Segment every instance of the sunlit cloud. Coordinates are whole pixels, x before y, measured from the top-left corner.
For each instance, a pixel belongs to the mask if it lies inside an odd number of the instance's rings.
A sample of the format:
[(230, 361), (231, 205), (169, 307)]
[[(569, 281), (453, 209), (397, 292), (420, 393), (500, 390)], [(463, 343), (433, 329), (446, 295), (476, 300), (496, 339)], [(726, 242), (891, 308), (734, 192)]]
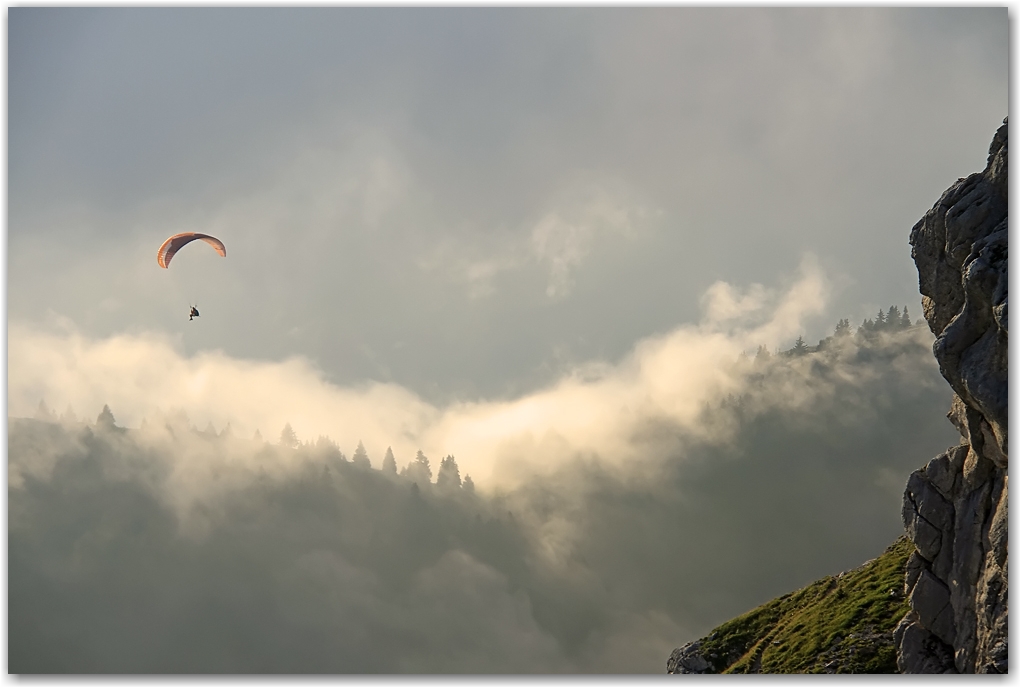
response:
[(606, 460), (625, 462), (639, 459), (632, 437), (652, 418), (698, 432), (697, 418), (704, 405), (739, 389), (744, 372), (733, 365), (743, 351), (765, 341), (793, 339), (807, 319), (823, 311), (827, 282), (813, 259), (806, 257), (796, 281), (783, 292), (771, 292), (756, 284), (741, 293), (728, 284), (715, 284), (709, 291), (703, 323), (680, 326), (665, 335), (640, 340), (621, 361), (592, 361), (576, 367), (545, 388), (508, 401), (469, 400), (437, 407), (399, 384), (369, 381), (357, 386), (331, 385), (311, 362), (298, 356), (281, 361), (240, 360), (215, 350), (184, 356), (177, 341), (158, 334), (122, 334), (104, 339), (88, 338), (68, 323), (47, 329), (15, 322), (9, 328), (9, 409), (13, 415), (30, 415), (41, 399), (57, 409), (69, 405), (91, 415), (108, 403), (122, 425), (138, 426), (146, 416), (182, 408), (197, 426), (231, 427), (236, 432), (276, 440), (287, 422), (304, 441), (329, 435), (348, 453), (362, 440), (377, 465), (388, 446), (404, 464), (420, 449), (437, 459), (451, 453), (482, 486), (514, 479), (536, 470), (543, 471), (579, 454), (599, 454)]
[[(78, 655), (56, 649), (95, 636), (85, 655), (96, 664), (144, 670), (224, 670), (464, 672), (624, 672), (660, 670), (671, 649), (727, 619), (811, 579), (858, 564), (900, 534), (898, 488), (907, 473), (957, 435), (941, 415), (951, 396), (930, 353), (931, 333), (921, 325), (867, 342), (851, 337), (811, 355), (742, 356), (764, 336), (791, 336), (823, 307), (827, 281), (809, 256), (785, 288), (715, 284), (705, 296), (703, 320), (640, 341), (622, 359), (578, 364), (553, 384), (514, 399), (431, 404), (397, 384), (335, 385), (307, 360), (241, 361), (216, 351), (184, 356), (176, 340), (144, 333), (91, 340), (65, 320), (43, 327), (11, 324), (9, 343), (9, 412), (51, 421), (13, 420), (9, 467), (14, 623), (25, 630), (12, 645), (19, 667), (80, 666)], [(434, 476), (441, 458), (451, 452), (480, 488), (474, 491), (379, 470), (386, 445), (405, 466), (420, 447), (430, 456)], [(212, 624), (246, 640), (236, 652), (189, 648), (192, 634)], [(127, 637), (120, 622), (97, 634), (79, 623), (132, 616), (150, 632)], [(374, 471), (346, 462), (323, 434), (336, 439), (349, 457), (359, 439), (366, 443)], [(126, 433), (91, 421), (103, 402), (110, 404)], [(311, 446), (287, 448), (277, 440), (286, 422)], [(40, 397), (56, 410), (71, 405), (90, 427), (36, 407)], [(297, 657), (289, 648), (294, 636), (314, 637)], [(86, 591), (55, 605), (48, 600), (70, 588)], [(78, 518), (84, 535), (69, 539), (66, 522)], [(94, 597), (108, 600), (98, 613), (88, 605)], [(118, 575), (135, 582), (123, 593)]]

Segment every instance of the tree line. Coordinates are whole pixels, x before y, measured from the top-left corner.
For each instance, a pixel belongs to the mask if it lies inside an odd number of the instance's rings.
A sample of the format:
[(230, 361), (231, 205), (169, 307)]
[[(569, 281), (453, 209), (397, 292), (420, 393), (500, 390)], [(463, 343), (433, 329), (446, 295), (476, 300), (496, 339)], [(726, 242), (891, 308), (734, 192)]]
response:
[[(302, 450), (330, 457), (363, 469), (372, 469), (372, 464), (364, 444), (360, 440), (350, 459), (339, 449), (339, 445), (327, 436), (320, 435), (315, 442), (302, 442), (288, 421), (280, 432), (278, 447), (291, 450)], [(414, 458), (404, 467), (399, 469), (392, 448), (388, 446), (381, 465), (381, 472), (402, 477), (419, 484), (432, 483), (433, 473), (430, 459), (419, 449)], [(455, 457), (451, 454), (441, 459), (434, 484), (441, 490), (458, 489), (474, 492), (475, 484), (468, 473), (462, 478)], [(59, 416), (46, 405), (45, 400), (41, 400), (33, 418), (37, 420), (67, 424), (79, 422), (69, 405), (65, 413)], [(108, 403), (104, 405), (94, 424), (96, 431), (107, 433), (124, 433), (128, 429), (118, 426)], [(221, 432), (217, 432), (210, 421), (205, 430), (200, 431), (188, 425), (192, 432), (212, 438), (234, 438), (229, 422)], [(263, 444), (267, 443), (257, 428), (252, 437), (253, 441)], [(142, 420), (142, 430), (147, 426), (147, 420)], [(185, 415), (179, 418), (187, 421)]]
[[(794, 357), (821, 350), (838, 343), (849, 337), (854, 337), (857, 343), (865, 343), (873, 341), (882, 333), (902, 331), (916, 325), (911, 321), (907, 306), (903, 305), (902, 312), (896, 305), (891, 305), (887, 311), (880, 308), (874, 320), (866, 317), (855, 331), (848, 318), (842, 318), (836, 324), (833, 335), (820, 340), (817, 346), (809, 346), (802, 335), (798, 337), (791, 349), (776, 351), (774, 355)], [(773, 355), (765, 345), (759, 345), (754, 358), (759, 361), (768, 359)]]
[[(795, 357), (825, 349), (851, 337), (860, 345), (873, 341), (882, 333), (902, 331), (913, 326), (906, 304), (901, 310), (893, 304), (886, 311), (880, 308), (874, 320), (866, 317), (855, 331), (846, 317), (837, 322), (833, 334), (819, 341), (817, 346), (808, 346), (801, 334), (791, 348), (773, 353), (764, 344), (758, 347), (755, 357), (755, 363), (767, 362), (772, 356)], [(315, 442), (301, 442), (288, 421), (280, 432), (278, 446), (285, 449), (310, 451), (364, 469), (372, 469), (372, 464), (364, 444), (360, 440), (349, 461), (336, 442), (321, 434)], [(388, 447), (382, 461), (380, 472), (405, 478), (417, 484), (432, 484), (433, 470), (429, 459), (420, 448), (414, 457), (405, 467), (398, 469), (392, 447)], [(459, 489), (474, 493), (474, 482), (468, 473), (462, 479), (455, 458), (451, 453), (441, 460), (434, 484), (441, 490)], [(60, 417), (41, 400), (34, 419), (50, 422), (76, 423), (77, 419), (70, 405)], [(117, 426), (110, 407), (105, 403), (94, 424), (98, 431), (113, 432), (125, 432), (125, 428)], [(210, 421), (205, 430), (191, 429), (196, 433), (211, 437), (230, 438), (233, 434), (229, 423), (218, 434)], [(263, 444), (267, 443), (257, 428), (252, 437), (253, 441)], [(143, 420), (141, 428), (145, 429), (147, 420)], [(187, 422), (187, 417), (181, 414), (180, 418)]]

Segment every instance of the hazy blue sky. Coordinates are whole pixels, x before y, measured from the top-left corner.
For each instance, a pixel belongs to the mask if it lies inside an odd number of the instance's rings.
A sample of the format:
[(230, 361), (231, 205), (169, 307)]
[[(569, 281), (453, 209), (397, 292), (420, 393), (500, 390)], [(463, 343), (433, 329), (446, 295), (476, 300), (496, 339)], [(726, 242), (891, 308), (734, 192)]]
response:
[[(740, 287), (785, 285), (807, 252), (816, 256), (833, 289), (824, 309), (801, 326), (808, 341), (818, 341), (841, 316), (858, 322), (894, 302), (919, 314), (916, 277), (906, 240), (911, 226), (955, 178), (981, 169), (990, 137), (1007, 112), (1007, 9), (397, 9), (13, 8), (9, 13), (9, 320), (31, 324), (66, 318), (86, 337), (152, 331), (172, 337), (185, 354), (215, 349), (235, 358), (273, 360), (304, 355), (333, 383), (394, 382), (433, 402), (514, 396), (544, 387), (581, 362), (620, 360), (638, 341), (700, 318), (700, 296), (719, 279)], [(227, 243), (228, 259), (193, 245), (166, 272), (155, 266), (155, 250), (167, 235), (189, 230), (213, 233)], [(799, 332), (786, 332), (767, 345), (789, 347)], [(187, 321), (188, 302), (199, 302), (201, 321)]]

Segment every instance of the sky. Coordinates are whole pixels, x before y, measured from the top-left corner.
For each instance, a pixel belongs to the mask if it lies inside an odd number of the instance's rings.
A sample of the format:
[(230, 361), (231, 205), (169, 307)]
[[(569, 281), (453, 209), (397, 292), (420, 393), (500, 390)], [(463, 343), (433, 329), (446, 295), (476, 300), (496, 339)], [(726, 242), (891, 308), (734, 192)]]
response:
[[(877, 555), (900, 531), (898, 507), (906, 476), (956, 439), (944, 416), (951, 395), (939, 376), (924, 325), (905, 334), (914, 345), (866, 365), (829, 361), (826, 374), (798, 364), (760, 389), (741, 355), (819, 342), (842, 317), (855, 325), (891, 305), (921, 313), (909, 229), (956, 179), (983, 168), (990, 140), (1008, 110), (1008, 22), (1005, 8), (801, 9), (11, 8), (8, 13), (8, 415), (32, 418), (41, 400), (60, 415), (92, 423), (107, 403), (123, 428), (159, 427), (165, 417), (275, 443), (287, 423), (304, 443), (328, 436), (349, 458), (362, 441), (376, 471), (388, 447), (402, 468), (422, 449), (434, 463), (449, 454), (477, 484), (480, 512), (431, 501), (447, 523), (512, 506), (518, 514), (501, 554), (480, 544), (438, 545), (407, 564), (406, 579), (387, 581), (384, 551), (361, 561), (344, 537), (316, 548), (299, 534), (304, 515), (274, 506), (310, 467), (281, 453), (264, 465), (277, 489), (259, 513), (273, 534), (221, 561), (216, 544), (245, 524), (233, 509), (260, 454), (160, 447), (148, 468), (78, 438), (50, 445), (29, 432), (10, 446), (9, 497), (29, 519), (11, 517), (17, 555), (11, 575), (41, 581), (25, 599), (107, 590), (109, 566), (148, 571), (136, 538), (100, 516), (113, 488), (124, 519), (152, 529), (200, 588), (268, 551), (294, 551), (295, 559), (263, 558), (289, 619), (318, 637), (331, 622), (301, 590), (307, 575), (366, 593), (334, 600), (338, 614), (356, 607), (366, 632), (343, 657), (371, 671), (660, 671), (671, 648), (758, 603)], [(66, 523), (92, 518), (93, 527), (75, 550), (94, 563), (64, 579), (44, 574), (66, 551)], [(182, 230), (210, 233), (225, 242), (225, 259), (200, 242), (188, 246), (163, 271), (154, 256), (163, 239)], [(19, 618), (51, 618), (19, 660), (40, 660), (38, 649), (97, 610), (79, 606), (71, 624), (28, 604)], [(263, 636), (233, 654), (195, 658), (206, 669), (232, 669), (280, 649), (280, 637)], [(76, 470), (96, 471), (53, 518), (40, 517)], [(346, 514), (370, 522), (404, 506), (402, 492)], [(718, 408), (747, 393), (764, 401), (742, 425)], [(112, 656), (122, 629), (111, 626), (81, 663)], [(458, 664), (434, 658), (470, 637), (487, 637)], [(442, 615), (458, 587), (477, 591), (460, 618)], [(272, 588), (256, 575), (229, 609)], [(336, 670), (326, 645), (306, 665)], [(189, 529), (197, 511), (217, 513), (205, 529)], [(672, 555), (652, 555), (662, 537), (674, 537)], [(541, 600), (564, 603), (559, 626)], [(178, 627), (190, 627), (202, 610), (185, 608)], [(485, 647), (505, 641), (520, 652), (488, 654)], [(392, 526), (396, 541), (414, 540), (416, 530)], [(490, 625), (478, 609), (504, 609)], [(283, 622), (265, 608), (259, 626)], [(669, 576), (698, 591), (678, 593)], [(102, 542), (122, 542), (119, 559)]]
[[(1008, 110), (1006, 9), (921, 9), (403, 9), (15, 8), (9, 15), (8, 321), (44, 325), (66, 317), (82, 335), (103, 338), (127, 332), (165, 334), (187, 355), (214, 350), (242, 360), (309, 359), (334, 384), (393, 382), (434, 403), (513, 397), (545, 387), (580, 363), (621, 360), (638, 341), (700, 318), (699, 298), (714, 282), (777, 287), (812, 253), (834, 286), (824, 313), (765, 345), (788, 348), (799, 334), (814, 343), (842, 316), (856, 324), (893, 303), (921, 312), (907, 238), (911, 227), (955, 179), (983, 168), (989, 140)], [(193, 245), (164, 272), (153, 258), (163, 239), (181, 230), (216, 234), (227, 245), (227, 259)], [(195, 302), (203, 314), (198, 322), (182, 317)]]

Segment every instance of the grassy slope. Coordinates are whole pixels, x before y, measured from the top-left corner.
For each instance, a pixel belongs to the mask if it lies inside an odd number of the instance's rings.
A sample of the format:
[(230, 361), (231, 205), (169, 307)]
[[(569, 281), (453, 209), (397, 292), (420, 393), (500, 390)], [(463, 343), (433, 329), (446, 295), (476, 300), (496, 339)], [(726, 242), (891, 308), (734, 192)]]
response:
[(914, 545), (901, 537), (880, 556), (854, 570), (832, 577), (826, 577), (800, 590), (776, 599), (720, 626), (702, 641), (702, 653), (717, 673), (896, 673), (892, 630), (909, 609), (902, 593), (904, 566)]

